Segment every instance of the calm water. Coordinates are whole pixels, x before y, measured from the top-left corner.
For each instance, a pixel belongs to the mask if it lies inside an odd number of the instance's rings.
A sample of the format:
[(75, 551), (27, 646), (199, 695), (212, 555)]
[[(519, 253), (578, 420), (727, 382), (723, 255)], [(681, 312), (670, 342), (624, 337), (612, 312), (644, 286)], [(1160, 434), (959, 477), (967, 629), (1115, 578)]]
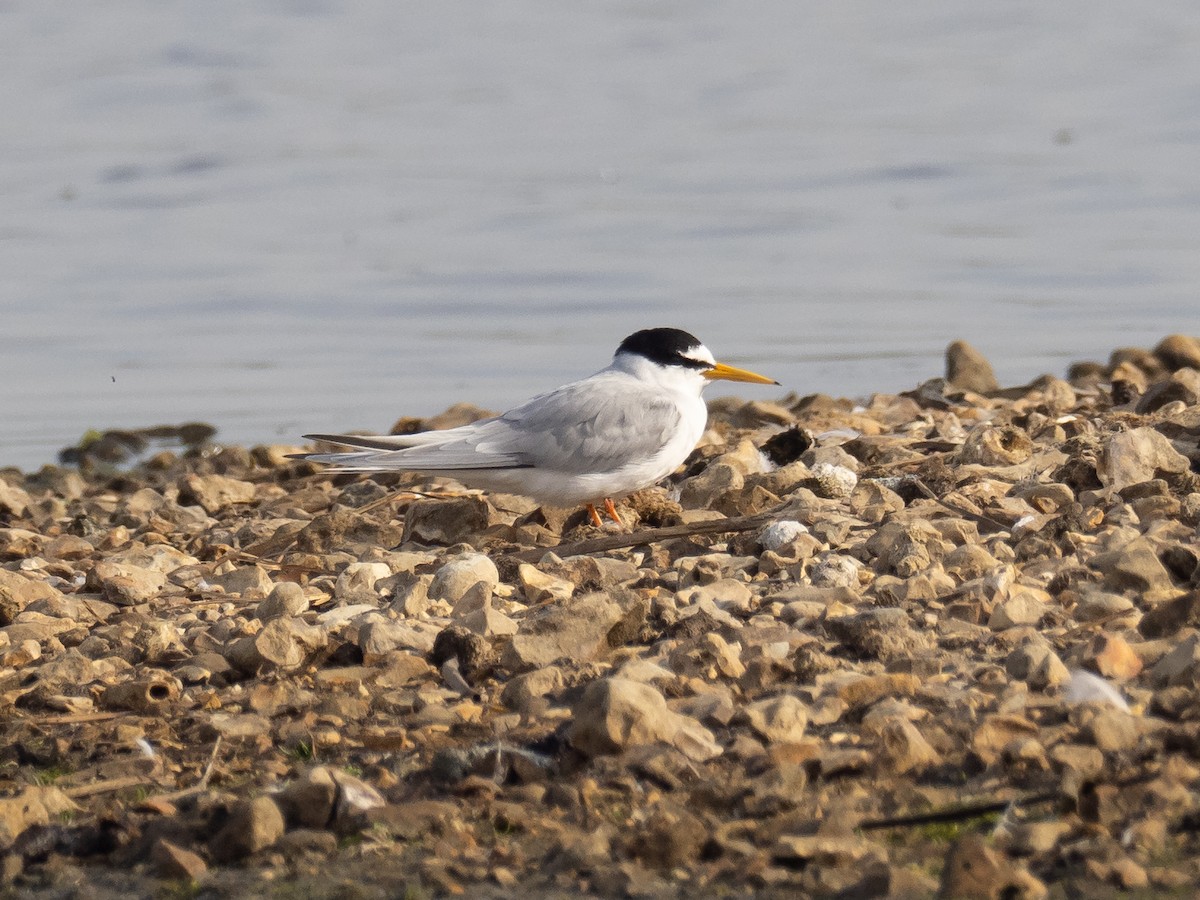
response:
[(944, 344), (965, 337), (989, 354), (1002, 381), (1012, 384), (1175, 331), (1200, 332), (1200, 3), (1176, 0), (1140, 7), (1106, 2), (764, 2), (749, 7), (715, 2), (465, 3), (114, 0), (87, 4), (0, 0), (0, 463), (36, 467), (88, 429), (206, 419), (230, 442), (288, 441), (304, 431), (388, 427), (399, 414), (431, 414), (460, 399), (498, 407), (603, 366), (622, 336), (645, 325), (671, 324), (694, 331), (723, 359), (775, 375), (789, 389), (854, 396), (906, 388), (941, 371)]

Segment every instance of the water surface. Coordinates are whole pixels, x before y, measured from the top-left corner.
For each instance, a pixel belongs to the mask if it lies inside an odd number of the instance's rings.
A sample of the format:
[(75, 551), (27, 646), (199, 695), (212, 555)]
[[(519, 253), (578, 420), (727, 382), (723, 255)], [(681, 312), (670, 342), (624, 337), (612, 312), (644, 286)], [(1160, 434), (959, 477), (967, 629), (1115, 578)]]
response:
[(288, 441), (305, 431), (387, 427), (401, 414), (431, 414), (460, 399), (498, 408), (603, 366), (624, 334), (664, 323), (696, 332), (721, 359), (775, 375), (790, 390), (855, 396), (903, 389), (940, 372), (943, 346), (960, 337), (982, 348), (1007, 384), (1177, 331), (1200, 333), (1200, 5), (1172, 0), (1144, 8), (1101, 2), (762, 3), (747, 7), (711, 2), (557, 4), (520, 0), (497, 4), (114, 0), (101, 4), (0, 3), (0, 135), (0, 463), (36, 467), (88, 429), (206, 419), (230, 442)]

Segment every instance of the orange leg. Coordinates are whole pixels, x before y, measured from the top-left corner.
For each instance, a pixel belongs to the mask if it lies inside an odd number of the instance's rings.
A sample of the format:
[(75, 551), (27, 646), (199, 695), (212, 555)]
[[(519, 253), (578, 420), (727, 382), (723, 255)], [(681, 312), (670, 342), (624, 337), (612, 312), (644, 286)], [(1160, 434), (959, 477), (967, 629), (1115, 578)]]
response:
[(597, 527), (603, 527), (603, 521), (593, 504), (588, 503), (586, 509), (587, 507), (588, 514), (593, 525)]
[(616, 511), (613, 500), (610, 498), (605, 498), (604, 503), (605, 512), (613, 522), (619, 525), (623, 524)]

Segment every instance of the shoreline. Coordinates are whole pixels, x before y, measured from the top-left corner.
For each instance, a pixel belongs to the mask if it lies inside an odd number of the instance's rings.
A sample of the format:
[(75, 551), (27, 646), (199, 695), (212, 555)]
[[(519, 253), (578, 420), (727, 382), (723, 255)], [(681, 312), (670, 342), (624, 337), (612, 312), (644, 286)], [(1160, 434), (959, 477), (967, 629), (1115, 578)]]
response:
[(689, 896), (733, 892), (768, 896), (1044, 896), (1054, 888), (1102, 898), (1128, 889), (1165, 897), (1200, 881), (1200, 737), (1200, 339), (1181, 336), (1005, 390), (969, 345), (950, 345), (945, 377), (859, 405), (821, 395), (772, 401), (715, 400), (704, 440), (665, 490), (643, 491), (618, 507), (630, 536), (604, 535), (572, 510), (541, 510), (524, 498), (468, 492), (420, 475), (353, 477), (285, 458), (294, 446), (221, 447), (201, 438), (190, 453), (160, 452), (132, 470), (0, 469), (0, 695), (9, 739), (0, 754), (0, 890), (49, 898), (83, 881), (101, 897), (186, 889), (199, 896), (267, 896), (282, 886), (316, 896), (423, 896)]

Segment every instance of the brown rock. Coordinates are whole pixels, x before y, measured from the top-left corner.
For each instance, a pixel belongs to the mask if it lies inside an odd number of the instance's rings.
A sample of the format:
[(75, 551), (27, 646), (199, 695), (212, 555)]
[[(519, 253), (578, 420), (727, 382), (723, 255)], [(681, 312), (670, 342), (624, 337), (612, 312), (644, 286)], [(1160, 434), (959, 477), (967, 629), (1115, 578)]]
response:
[(896, 774), (903, 774), (915, 770), (919, 771), (940, 764), (940, 756), (911, 721), (899, 716), (889, 716), (878, 726), (883, 752), (889, 769)]
[(743, 715), (753, 730), (770, 743), (798, 743), (802, 741), (807, 724), (807, 709), (804, 703), (788, 693), (780, 696), (754, 702), (745, 708)]
[(1103, 573), (1106, 586), (1118, 591), (1130, 590), (1152, 595), (1151, 599), (1174, 589), (1169, 573), (1159, 559), (1154, 546), (1148, 539), (1142, 537), (1133, 540), (1116, 550), (1096, 555), (1088, 562), (1091, 567)]
[(910, 627), (908, 615), (899, 608), (877, 608), (853, 615), (828, 618), (824, 621), (825, 628), (830, 634), (845, 645), (850, 652), (868, 658), (875, 658), (885, 661), (900, 658), (910, 658), (927, 653), (930, 648), (930, 642), (927, 636)]
[(26, 786), (13, 796), (0, 797), (0, 847), (9, 847), (20, 835), (33, 826), (48, 824), (51, 819), (65, 813), (78, 811), (79, 807), (58, 788), (45, 786)]
[(167, 580), (164, 574), (155, 570), (126, 563), (103, 560), (95, 565), (88, 577), (89, 581), (102, 591), (106, 599), (118, 605), (132, 605), (146, 602), (154, 598), (163, 590)]
[(991, 467), (998, 467), (1016, 465), (1029, 459), (1032, 454), (1033, 446), (1031, 439), (1024, 431), (1012, 426), (994, 426), (989, 423), (984, 423), (977, 426), (970, 431), (960, 451), (960, 463), (965, 464), (973, 464)]
[(694, 720), (671, 711), (661, 693), (651, 686), (621, 678), (598, 679), (589, 686), (574, 711), (574, 721), (569, 733), (571, 744), (589, 756), (612, 754), (632, 747), (661, 742), (674, 746), (693, 759), (706, 760), (720, 754), (721, 749), (714, 741), (711, 733)]
[(1143, 661), (1120, 635), (1099, 634), (1090, 642), (1084, 652), (1083, 663), (1104, 677), (1118, 681), (1125, 681), (1136, 677), (1143, 670)]
[(148, 857), (158, 877), (165, 879), (193, 882), (200, 880), (208, 871), (208, 867), (202, 857), (163, 838), (158, 838), (152, 846)]
[(330, 770), (323, 766), (316, 766), (301, 779), (287, 786), (273, 797), (289, 827), (324, 829), (332, 826), (338, 794), (338, 788)]
[(998, 852), (987, 846), (981, 837), (971, 834), (954, 842), (947, 854), (938, 895), (939, 900), (1040, 900), (1047, 895), (1047, 887), (1022, 868), (1014, 865)]
[(1200, 591), (1194, 590), (1183, 595), (1156, 605), (1145, 614), (1138, 624), (1138, 631), (1145, 637), (1151, 639), (1168, 637), (1173, 635), (1183, 628), (1200, 628)]
[(1200, 370), (1200, 338), (1179, 334), (1174, 334), (1163, 338), (1153, 351), (1155, 355), (1167, 369), (1173, 371), (1184, 368)]
[(181, 504), (196, 503), (211, 515), (235, 504), (251, 503), (255, 498), (255, 484), (216, 474), (205, 475), (189, 474), (181, 478), (178, 485)]
[(325, 647), (328, 642), (328, 635), (325, 629), (316, 625), (310, 625), (298, 618), (281, 617), (269, 620), (257, 634), (239, 639), (228, 647), (227, 657), (232, 664), (247, 674), (254, 674), (263, 669), (276, 669), (289, 670), (299, 667), (310, 654)]
[(1005, 662), (1006, 671), (1010, 677), (1027, 683), (1031, 689), (1041, 691), (1066, 683), (1070, 676), (1068, 669), (1046, 641), (1040, 638), (1022, 644), (1011, 652)]
[(946, 371), (945, 377), (948, 384), (961, 391), (968, 391), (983, 394), (998, 390), (1000, 386), (989, 362), (983, 354), (967, 342), (959, 340), (948, 345), (945, 355)]
[(393, 547), (401, 542), (404, 532), (401, 527), (389, 522), (380, 522), (370, 516), (346, 509), (338, 508), (323, 515), (317, 516), (296, 535), (294, 548), (300, 552), (325, 553), (343, 548), (350, 544), (364, 544), (376, 547)]
[(310, 605), (302, 587), (294, 582), (282, 582), (273, 586), (265, 599), (255, 608), (255, 616), (264, 621), (279, 617), (289, 617), (298, 616), (307, 611)]
[(438, 569), (428, 589), (429, 598), (435, 600), (444, 600), (452, 605), (456, 604), (476, 585), (483, 584), (485, 593), (490, 595), (496, 588), (499, 582), (499, 574), (495, 564), (491, 559), (482, 554), (469, 554), (449, 561)]
[(208, 581), (211, 585), (222, 588), (228, 594), (236, 595), (245, 600), (264, 598), (270, 594), (275, 586), (267, 572), (262, 566), (255, 565), (236, 568), (224, 574), (209, 576)]
[(1104, 485), (1118, 490), (1156, 477), (1187, 472), (1191, 466), (1188, 458), (1176, 450), (1162, 433), (1150, 427), (1141, 427), (1114, 435), (1105, 443), (1100, 467), (1096, 470)]
[(0, 512), (13, 517), (23, 516), (32, 502), (29, 494), (23, 489), (9, 483), (0, 477)]
[(632, 853), (647, 864), (660, 868), (670, 869), (686, 865), (695, 861), (709, 838), (709, 830), (703, 820), (681, 805), (666, 800), (655, 805), (644, 825), (638, 831), (630, 847)]
[(487, 528), (490, 522), (491, 511), (486, 500), (481, 497), (473, 496), (448, 500), (421, 500), (409, 505), (405, 518), (403, 540), (429, 544), (447, 546), (467, 541)]
[(112, 685), (106, 688), (100, 696), (100, 704), (109, 709), (122, 709), (145, 713), (155, 713), (179, 698), (181, 687), (177, 679), (164, 673), (147, 677), (148, 673), (143, 670), (142, 677), (133, 681)]
[(608, 634), (638, 608), (645, 615), (644, 602), (632, 595), (592, 593), (559, 605), (545, 607), (526, 616), (519, 621), (519, 630), (503, 653), (503, 665), (517, 673), (565, 659), (577, 664), (591, 661), (607, 655), (612, 648)]
[(285, 818), (272, 797), (259, 797), (252, 800), (243, 800), (234, 806), (224, 827), (210, 839), (209, 847), (214, 859), (219, 862), (235, 862), (271, 846), (285, 833)]

